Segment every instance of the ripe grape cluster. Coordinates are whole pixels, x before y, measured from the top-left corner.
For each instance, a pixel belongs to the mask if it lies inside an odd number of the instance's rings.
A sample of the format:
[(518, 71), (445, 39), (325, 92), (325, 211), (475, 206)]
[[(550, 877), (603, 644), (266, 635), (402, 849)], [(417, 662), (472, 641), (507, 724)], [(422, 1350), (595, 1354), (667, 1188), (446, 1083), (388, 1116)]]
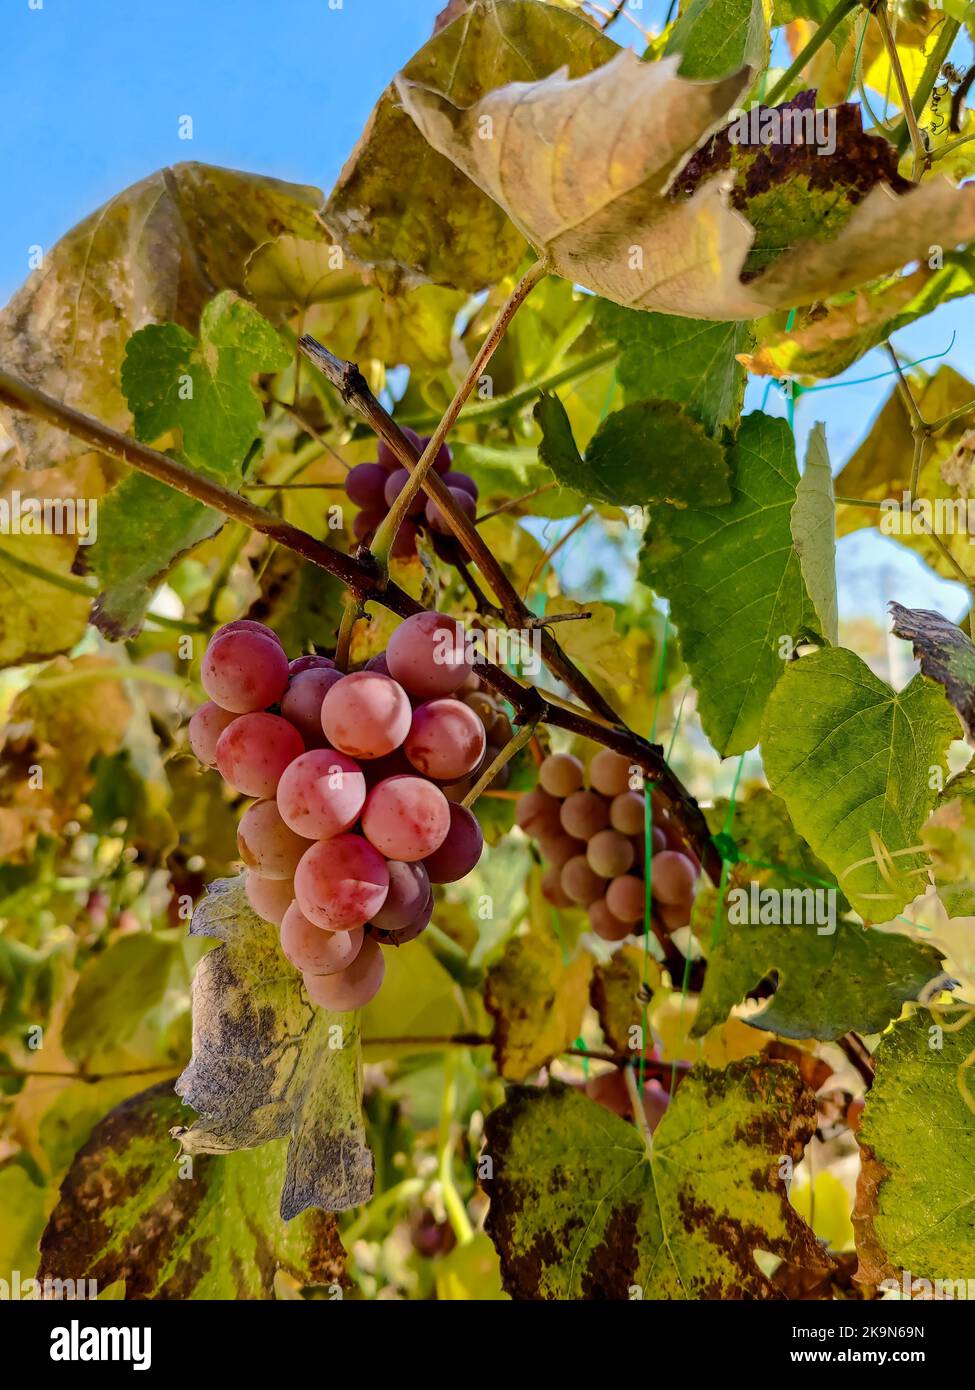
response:
[[(377, 461), (361, 463), (350, 470), (345, 479), (346, 495), (359, 509), (352, 524), (356, 540), (368, 545), (410, 476), (385, 441), (380, 441)], [(421, 491), (416, 496), (409, 515), (401, 524), (391, 548), (392, 556), (405, 559), (415, 554), (418, 528), (425, 523), (432, 536), (435, 548), (443, 559), (453, 559), (454, 541), (446, 518), (438, 505)], [(468, 475), (452, 470), (452, 455), (448, 446), (443, 443), (434, 461), (433, 468), (450, 490), (458, 506), (473, 521), (476, 514), (478, 486)], [(429, 441), (406, 427), (403, 432), (421, 453)]]
[(455, 694), (470, 676), (460, 623), (445, 614), (421, 612), (396, 628), (385, 650), (359, 670), (344, 675), (327, 656), (302, 656), (290, 662), (276, 634), (250, 619), (229, 623), (214, 635), (202, 660), (201, 681), (210, 699), (189, 719), (189, 743), (202, 764), (215, 767), (234, 790), (256, 799), (242, 814), (237, 835), (248, 900), (260, 917), (279, 926), (282, 952), (300, 972), (311, 1001), (338, 1012), (362, 1007), (378, 992), (384, 973), (382, 946), (399, 946), (418, 937), (430, 921), (434, 904), (433, 885), (459, 881), (478, 863), (484, 843), (477, 817), (445, 794), (482, 763), (487, 743), (481, 717)]
[[(639, 769), (632, 769), (626, 757), (602, 748), (591, 760), (587, 773), (581, 760), (569, 754), (550, 754), (539, 766), (539, 785), (521, 797), (516, 807), (516, 823), (537, 841), (545, 867), (541, 892), (551, 904), (559, 908), (586, 907), (592, 931), (605, 940), (614, 942), (644, 931), (647, 856), (644, 792), (633, 787), (640, 784)], [(700, 866), (666, 816), (654, 810), (650, 847), (653, 915), (665, 931), (673, 932), (688, 923)]]

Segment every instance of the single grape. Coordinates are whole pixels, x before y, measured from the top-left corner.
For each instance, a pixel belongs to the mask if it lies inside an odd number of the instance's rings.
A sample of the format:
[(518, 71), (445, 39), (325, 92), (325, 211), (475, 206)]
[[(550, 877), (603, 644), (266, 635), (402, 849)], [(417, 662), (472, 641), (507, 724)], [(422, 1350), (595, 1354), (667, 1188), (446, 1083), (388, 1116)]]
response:
[(423, 863), (388, 860), (387, 865), (389, 876), (389, 891), (382, 906), (372, 919), (373, 926), (389, 931), (398, 931), (410, 925), (422, 910), (430, 894), (430, 881)]
[(498, 746), (503, 746), (511, 740), (514, 731), (510, 719), (503, 711), (499, 711), (493, 723), (487, 731), (492, 742)]
[(672, 850), (664, 850), (652, 858), (652, 888), (654, 898), (665, 904), (675, 905), (686, 902), (693, 897), (697, 873), (695, 866), (687, 856)]
[(349, 829), (359, 816), (366, 798), (366, 782), (362, 770), (354, 760), (339, 752), (327, 748), (310, 750), (294, 760), (284, 773), (277, 788), (277, 804), (282, 818), (292, 830), (308, 839), (326, 840)]
[(582, 787), (584, 771), (583, 765), (579, 759), (569, 754), (550, 754), (542, 762), (538, 771), (538, 780), (543, 789), (556, 798), (563, 799), (578, 791)]
[(279, 781), (286, 768), (305, 751), (300, 734), (290, 722), (279, 716), (262, 712), (239, 715), (221, 734), (216, 747), (216, 765), (225, 781), (236, 790), (248, 796), (269, 798), (275, 795)]
[(297, 834), (283, 821), (275, 800), (262, 800), (256, 802), (245, 810), (238, 825), (237, 840), (240, 856), (247, 868), (268, 879), (292, 879), (299, 860), (309, 846), (309, 840)]
[(238, 619), (223, 625), (214, 633), (211, 642), (228, 633), (236, 631), (250, 631), (266, 637), (282, 646), (279, 636), (270, 627), (258, 621), (246, 619)]
[[(402, 467), (400, 459), (386, 441), (381, 439), (378, 446), (378, 464), (389, 473)], [(412, 428), (403, 426), (400, 430), (414, 446), (418, 452), (422, 452), (421, 438)]]
[(658, 826), (653, 826), (651, 834), (651, 855), (655, 856), (663, 850), (667, 848), (668, 842), (665, 832)]
[(619, 920), (611, 911), (604, 896), (588, 904), (588, 915), (591, 928), (601, 939), (613, 942), (622, 940), (632, 932), (632, 924)]
[(578, 791), (571, 794), (561, 805), (560, 815), (561, 823), (564, 832), (579, 839), (587, 840), (608, 826), (609, 820), (608, 804), (603, 798), (591, 791)]
[(351, 964), (336, 973), (327, 975), (303, 974), (303, 982), (311, 1002), (332, 1012), (347, 1012), (361, 1008), (377, 995), (382, 983), (385, 965), (381, 949), (372, 938), (365, 937), (360, 950)]
[(645, 899), (645, 887), (643, 881), (632, 875), (626, 874), (613, 879), (606, 890), (606, 902), (608, 910), (619, 920), (626, 923), (642, 922), (644, 917)]
[(411, 724), (404, 743), (406, 755), (415, 768), (427, 776), (438, 781), (452, 782), (471, 772), (485, 755), (486, 739), (483, 724), (467, 705), (453, 698), (440, 698), (420, 704), (413, 713)]
[(408, 518), (400, 524), (390, 549), (391, 558), (406, 559), (415, 554), (418, 535), (417, 527)]
[(386, 514), (385, 508), (370, 508), (359, 511), (353, 519), (353, 534), (356, 540), (364, 544), (369, 544)]
[(692, 904), (689, 900), (678, 904), (654, 903), (654, 910), (656, 915), (668, 932), (675, 932), (688, 925), (690, 920)]
[[(505, 763), (497, 771), (489, 784), (491, 790), (504, 790), (508, 785), (511, 773), (510, 763)], [(484, 762), (485, 767), (493, 763), (501, 751), (501, 749), (489, 743), (486, 747)]]
[[(448, 445), (444, 442), (440, 447), (434, 459), (433, 468), (437, 473), (443, 476), (450, 471), (452, 462), (452, 453)], [(432, 436), (420, 437), (420, 444), (421, 452), (426, 448)]]
[(585, 842), (563, 834), (552, 837), (546, 837), (539, 840), (539, 850), (544, 861), (558, 870), (572, 858), (580, 854), (585, 854), (586, 850)]
[(564, 835), (560, 816), (561, 808), (559, 801), (537, 786), (520, 797), (516, 804), (515, 813), (516, 824), (527, 834), (536, 839), (554, 839)]
[(464, 695), (462, 702), (475, 713), (484, 726), (487, 732), (492, 728), (499, 712), (496, 704), (491, 694), (484, 690), (477, 690)]
[(358, 955), (364, 940), (362, 927), (346, 931), (326, 931), (312, 923), (303, 915), (297, 902), (292, 902), (281, 923), (280, 944), (286, 959), (299, 971), (319, 976), (332, 974), (347, 967)]
[[(446, 515), (435, 500), (431, 498), (425, 502), (425, 518), (432, 530), (442, 535), (452, 535), (452, 529)], [(454, 487), (448, 489), (460, 511), (467, 515), (472, 522), (476, 518), (477, 511), (475, 499), (467, 489)]]
[(452, 803), (449, 808), (450, 822), (446, 837), (435, 852), (423, 860), (430, 883), (441, 884), (456, 882), (464, 878), (479, 862), (483, 848), (483, 834), (477, 818), (470, 809)]
[(635, 855), (632, 843), (627, 837), (612, 829), (606, 829), (598, 832), (589, 840), (586, 851), (587, 860), (595, 872), (603, 878), (611, 879), (627, 872), (633, 864)]
[(279, 642), (275, 639), (249, 629), (238, 629), (231, 632), (221, 632), (211, 641), (202, 660), (200, 676), (202, 685), (212, 700), (223, 708), (238, 713), (249, 713), (264, 709), (278, 700), (286, 687), (288, 676), (288, 660)]
[(395, 932), (372, 924), (366, 927), (366, 933), (381, 945), (399, 947), (415, 939), (424, 931), (431, 920), (434, 908), (434, 896), (431, 890), (425, 903), (416, 916), (407, 926)]
[(386, 755), (403, 744), (411, 726), (412, 709), (406, 693), (396, 680), (375, 671), (363, 670), (343, 676), (328, 690), (321, 708), (321, 725), (331, 745), (343, 752), (360, 759), (369, 759)]
[[(386, 508), (391, 509), (397, 498), (409, 481), (411, 474), (406, 468), (400, 468), (385, 476), (384, 501)], [(421, 489), (415, 496), (408, 512), (408, 516), (419, 516), (424, 512), (426, 501), (425, 495)]]
[(188, 737), (191, 749), (199, 761), (206, 766), (214, 766), (216, 762), (216, 747), (218, 739), (224, 730), (238, 716), (231, 711), (224, 709), (212, 701), (208, 701), (195, 711), (188, 723)]
[(472, 498), (476, 501), (479, 496), (479, 490), (475, 481), (469, 475), (451, 470), (443, 475), (443, 482), (451, 489), (455, 488), (469, 492)]
[(450, 615), (434, 612), (423, 612), (410, 616), (394, 630), (387, 645), (386, 658), (390, 675), (411, 694), (426, 698), (433, 698), (453, 693), (462, 685), (470, 671), (470, 661), (464, 626)]
[(620, 794), (613, 799), (610, 806), (610, 823), (614, 830), (628, 836), (643, 834), (645, 823), (645, 799), (639, 792), (627, 791)]
[(369, 659), (364, 665), (362, 669), (369, 671), (374, 671), (389, 677), (390, 673), (386, 661), (386, 656), (385, 651), (381, 651)]
[(590, 786), (596, 791), (607, 797), (616, 797), (629, 789), (630, 764), (627, 758), (609, 749), (603, 748), (592, 759), (589, 766), (589, 776)]
[(341, 673), (334, 668), (314, 667), (302, 671), (292, 677), (280, 703), (281, 714), (292, 722), (300, 733), (307, 747), (323, 746), (325, 742), (322, 726), (322, 704), (329, 689), (343, 678)]
[(345, 477), (345, 491), (350, 500), (361, 509), (384, 509), (384, 490), (388, 475), (385, 469), (375, 462), (367, 462), (354, 466)]
[(566, 863), (560, 871), (560, 882), (563, 890), (572, 902), (586, 907), (603, 894), (605, 883), (593, 870), (584, 855), (578, 855)]
[(379, 758), (363, 760), (361, 765), (368, 789), (391, 777), (400, 775), (413, 776), (416, 770), (407, 757), (404, 749), (400, 747)]
[(294, 659), (289, 664), (289, 671), (291, 678), (309, 669), (335, 669), (335, 663), (333, 659), (325, 656), (313, 655), (306, 655)]
[(443, 786), (442, 789), (447, 800), (453, 804), (462, 802), (477, 780), (476, 774), (472, 774), (455, 783)]
[(424, 778), (413, 776), (397, 776), (385, 780), (369, 791), (362, 813), (362, 830), (372, 845), (388, 858), (409, 862), (425, 859), (442, 845), (450, 828), (450, 805), (439, 788)]
[(245, 874), (245, 893), (250, 905), (260, 918), (279, 926), (288, 908), (294, 900), (294, 880), (266, 879), (248, 869)]
[(302, 912), (316, 927), (339, 932), (363, 926), (381, 907), (387, 895), (389, 884), (389, 875), (384, 858), (359, 834), (343, 834), (313, 844), (300, 860), (295, 876), (295, 896)]
[(568, 896), (561, 884), (560, 869), (553, 865), (545, 869), (541, 881), (541, 892), (546, 901), (556, 908), (570, 908), (575, 906), (573, 899)]

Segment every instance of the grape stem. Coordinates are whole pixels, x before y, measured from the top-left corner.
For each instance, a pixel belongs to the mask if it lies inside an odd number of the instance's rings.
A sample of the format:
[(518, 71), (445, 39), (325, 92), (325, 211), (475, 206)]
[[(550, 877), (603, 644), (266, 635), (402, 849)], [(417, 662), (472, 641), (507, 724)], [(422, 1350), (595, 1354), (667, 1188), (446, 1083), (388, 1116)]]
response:
[(475, 784), (459, 804), (466, 808), (471, 807), (482, 793), (487, 790), (497, 774), (515, 755), (523, 747), (533, 738), (539, 719), (535, 717), (522, 725), (513, 736), (499, 751), (498, 755), (484, 771)]
[[(375, 601), (403, 618), (424, 611), (424, 606), (388, 578), (381, 577), (368, 551), (355, 557), (344, 554), (261, 507), (173, 459), (58, 400), (0, 368), (0, 405), (43, 419), (106, 454), (245, 525), (336, 577), (364, 602)], [(560, 728), (619, 752), (647, 774), (714, 883), (720, 883), (721, 860), (699, 805), (666, 762), (662, 748), (628, 729), (610, 706), (564, 654), (549, 632), (542, 628), (542, 654), (549, 668), (596, 714), (547, 698), (533, 686), (524, 686), (499, 667), (478, 659), (472, 668), (490, 688), (511, 703), (522, 724), (531, 720)], [(399, 455), (416, 459), (415, 449), (363, 384), (370, 411)], [(526, 610), (502, 574), (507, 601), (514, 597), (518, 628), (536, 616)], [(332, 359), (340, 370), (348, 366), (350, 383), (361, 378), (356, 367)]]
[(364, 608), (357, 595), (350, 591), (346, 599), (338, 633), (334, 660), (337, 669), (343, 672), (348, 672), (352, 636), (356, 621), (364, 615)]

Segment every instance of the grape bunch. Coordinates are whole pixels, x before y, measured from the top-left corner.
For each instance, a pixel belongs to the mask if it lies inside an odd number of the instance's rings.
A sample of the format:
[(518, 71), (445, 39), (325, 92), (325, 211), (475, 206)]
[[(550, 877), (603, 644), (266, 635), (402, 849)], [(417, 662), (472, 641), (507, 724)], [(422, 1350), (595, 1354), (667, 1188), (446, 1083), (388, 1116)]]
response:
[(406, 619), (393, 633), (386, 650), (357, 671), (344, 675), (327, 656), (303, 656), (290, 662), (276, 634), (259, 623), (244, 619), (224, 626), (213, 637), (202, 660), (201, 681), (211, 699), (192, 715), (187, 732), (191, 748), (203, 765), (214, 766), (233, 789), (256, 800), (243, 812), (237, 834), (249, 903), (262, 918), (279, 926), (282, 951), (302, 976), (312, 1002), (337, 1012), (360, 1008), (378, 992), (385, 972), (381, 947), (402, 945), (418, 937), (430, 921), (434, 904), (433, 885), (460, 881), (478, 863), (484, 843), (478, 819), (444, 793), (483, 762), (487, 742), (479, 716), (454, 694), (469, 676), (461, 625), (448, 615), (425, 612)]
[[(385, 441), (380, 441), (377, 461), (361, 463), (350, 470), (345, 479), (346, 496), (359, 508), (353, 523), (353, 532), (357, 541), (368, 545), (410, 476)], [(391, 549), (392, 556), (405, 559), (415, 554), (418, 528), (425, 523), (433, 538), (434, 546), (442, 559), (453, 559), (454, 540), (447, 520), (438, 505), (421, 491), (416, 496), (409, 517), (402, 522)], [(432, 466), (450, 490), (459, 507), (473, 521), (476, 515), (477, 485), (468, 475), (452, 470), (452, 455), (448, 446), (443, 443)], [(429, 441), (406, 427), (403, 432), (421, 453)]]
[[(490, 765), (513, 735), (513, 727), (502, 700), (484, 686), (475, 672), (471, 672), (457, 692), (457, 696), (476, 714), (485, 731), (485, 751), (481, 762), (468, 777), (445, 790), (449, 800), (459, 801), (466, 795), (485, 767)], [(489, 785), (491, 789), (500, 790), (507, 786), (510, 775), (510, 765), (506, 763), (497, 772)]]
[[(570, 754), (551, 754), (539, 766), (539, 785), (519, 798), (516, 808), (517, 825), (536, 840), (546, 868), (542, 880), (542, 894), (554, 907), (586, 907), (592, 931), (605, 940), (614, 942), (643, 932), (647, 854), (644, 793), (630, 784), (640, 778), (624, 756), (603, 748), (590, 760), (587, 787), (584, 763)], [(653, 915), (660, 926), (668, 933), (688, 924), (700, 866), (669, 819), (654, 808), (650, 850)]]

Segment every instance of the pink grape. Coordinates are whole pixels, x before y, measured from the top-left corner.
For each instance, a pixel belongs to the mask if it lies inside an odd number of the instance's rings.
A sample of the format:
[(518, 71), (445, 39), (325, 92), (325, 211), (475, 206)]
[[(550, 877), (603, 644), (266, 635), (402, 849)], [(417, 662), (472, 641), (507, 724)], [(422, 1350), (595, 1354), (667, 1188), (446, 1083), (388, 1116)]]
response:
[(296, 726), (308, 747), (325, 744), (325, 740), (322, 728), (322, 705), (326, 694), (330, 688), (343, 678), (341, 673), (333, 668), (325, 667), (315, 667), (305, 669), (292, 677), (280, 703), (281, 714)]
[(394, 776), (404, 775), (409, 776), (415, 775), (416, 770), (410, 762), (402, 746), (379, 758), (363, 760), (361, 767), (366, 780), (367, 788), (371, 788), (380, 782)]
[(582, 788), (584, 771), (581, 761), (572, 755), (564, 754), (551, 754), (542, 761), (538, 771), (538, 780), (543, 789), (556, 798), (563, 799)]
[(469, 492), (475, 502), (479, 496), (479, 489), (474, 479), (464, 473), (451, 470), (443, 475), (443, 482), (451, 489), (455, 488)]
[(557, 870), (562, 868), (569, 859), (586, 852), (586, 845), (583, 841), (563, 834), (551, 837), (544, 837), (539, 840), (539, 850), (544, 861)]
[(578, 855), (563, 866), (560, 872), (560, 881), (562, 889), (573, 902), (586, 907), (603, 894), (605, 883), (593, 870), (584, 855)]
[(430, 894), (430, 881), (424, 864), (417, 862), (411, 863), (389, 860), (387, 866), (389, 877), (389, 889), (385, 902), (372, 919), (373, 926), (390, 931), (398, 931), (409, 926), (423, 909)]
[(238, 713), (249, 713), (264, 709), (278, 700), (286, 687), (288, 676), (288, 661), (279, 641), (249, 629), (238, 629), (231, 632), (218, 633), (208, 647), (201, 663), (201, 682), (209, 697), (223, 708)]
[(471, 772), (479, 763), (485, 752), (486, 740), (484, 725), (471, 708), (454, 698), (442, 698), (420, 704), (413, 713), (411, 724), (404, 743), (404, 751), (415, 768), (429, 777), (438, 781), (453, 782)]
[(279, 716), (261, 712), (240, 715), (221, 734), (216, 746), (216, 764), (225, 781), (236, 790), (248, 796), (269, 798), (275, 795), (279, 781), (286, 768), (304, 752), (304, 744), (299, 733), (290, 722)]
[(367, 543), (371, 540), (386, 514), (385, 508), (371, 508), (359, 511), (353, 519), (353, 532), (355, 539), (363, 543)]
[(611, 879), (627, 872), (633, 864), (635, 855), (633, 845), (627, 837), (612, 829), (606, 829), (596, 833), (588, 842), (586, 853), (588, 862), (595, 872), (605, 879)]
[(367, 462), (354, 466), (345, 477), (345, 491), (350, 500), (361, 508), (374, 509), (382, 509), (384, 505), (384, 489), (387, 478), (386, 470), (375, 462)]
[(450, 824), (446, 837), (438, 849), (423, 861), (430, 883), (441, 884), (456, 882), (464, 878), (479, 862), (483, 848), (483, 834), (477, 818), (470, 809), (454, 804), (450, 804)]
[(562, 887), (560, 869), (553, 865), (548, 867), (542, 875), (541, 890), (543, 896), (553, 907), (565, 909), (575, 906), (574, 900), (570, 898)]
[[(446, 515), (433, 498), (426, 501), (425, 512), (426, 521), (432, 530), (442, 535), (452, 535), (452, 530)], [(476, 518), (477, 509), (475, 500), (471, 493), (465, 489), (455, 487), (448, 489), (459, 509), (472, 521)]]
[(326, 694), (321, 711), (321, 725), (331, 745), (355, 758), (366, 759), (384, 756), (402, 745), (410, 729), (412, 710), (406, 693), (397, 681), (378, 672), (362, 670), (341, 677)]
[(424, 931), (431, 920), (434, 908), (434, 896), (431, 889), (426, 903), (414, 919), (405, 927), (397, 931), (391, 931), (371, 924), (366, 930), (368, 935), (384, 946), (402, 946), (415, 939)]
[(327, 748), (310, 750), (294, 760), (282, 775), (277, 791), (277, 804), (283, 820), (295, 832), (309, 839), (326, 840), (349, 829), (359, 816), (366, 798), (366, 781), (361, 769), (355, 761), (340, 752)]
[[(385, 476), (385, 483), (383, 495), (385, 506), (391, 509), (397, 498), (409, 481), (411, 474), (406, 468), (400, 468)], [(426, 498), (421, 488), (414, 498), (407, 515), (418, 516), (425, 510)]]
[(361, 1008), (377, 995), (382, 983), (385, 967), (382, 951), (373, 939), (365, 937), (361, 948), (352, 963), (336, 973), (327, 975), (303, 974), (303, 982), (311, 1002), (333, 1012), (347, 1012)]
[(191, 717), (188, 726), (188, 737), (191, 749), (199, 761), (207, 766), (214, 766), (216, 761), (216, 747), (218, 739), (224, 730), (237, 716), (233, 712), (224, 709), (212, 701), (208, 701), (197, 709)]
[[(445, 441), (440, 447), (434, 459), (433, 468), (439, 474), (444, 475), (450, 470), (452, 462), (452, 453)], [(425, 449), (432, 436), (420, 436), (420, 443), (421, 452)]]
[(245, 893), (250, 905), (260, 918), (279, 926), (294, 899), (294, 889), (293, 880), (271, 879), (264, 878), (249, 869), (245, 874)]
[(371, 844), (387, 858), (410, 862), (426, 858), (437, 850), (444, 841), (450, 827), (450, 805), (439, 788), (422, 777), (396, 776), (385, 780), (369, 791), (362, 813), (362, 830)]
[(292, 879), (299, 860), (309, 846), (308, 839), (297, 834), (283, 821), (275, 801), (264, 800), (256, 802), (245, 810), (238, 825), (237, 840), (240, 856), (247, 867), (267, 879)]
[(236, 631), (250, 631), (266, 637), (280, 645), (282, 645), (278, 636), (271, 628), (264, 624), (254, 620), (244, 619), (238, 619), (223, 625), (214, 634), (211, 642), (222, 635)]
[(605, 940), (613, 942), (622, 940), (632, 932), (632, 924), (622, 921), (613, 914), (608, 906), (606, 898), (602, 897), (589, 904), (588, 910), (589, 922), (596, 935)]
[(295, 874), (295, 895), (301, 911), (317, 927), (333, 931), (342, 931), (364, 926), (381, 907), (388, 893), (389, 875), (384, 858), (358, 834), (343, 834), (330, 839), (313, 844), (302, 857)]
[(590, 787), (608, 797), (616, 797), (629, 789), (630, 764), (627, 758), (609, 749), (603, 748), (590, 761), (589, 772)]
[(356, 958), (363, 944), (364, 936), (362, 928), (338, 932), (325, 931), (312, 923), (303, 915), (297, 902), (292, 902), (281, 923), (280, 941), (284, 955), (297, 970), (314, 975), (329, 975), (345, 968)]
[(289, 672), (291, 677), (310, 669), (335, 669), (335, 663), (333, 659), (325, 656), (315, 655), (305, 655), (292, 660), (289, 664)]
[(687, 856), (672, 850), (663, 850), (652, 858), (652, 886), (653, 896), (664, 904), (675, 905), (683, 903), (692, 898), (697, 874), (695, 866)]
[(385, 651), (382, 651), (370, 658), (365, 664), (363, 669), (369, 671), (375, 671), (386, 676), (390, 675), (386, 659)]
[(606, 890), (606, 903), (608, 909), (618, 921), (629, 923), (642, 922), (644, 917), (645, 893), (644, 883), (640, 879), (628, 874), (613, 879)]
[(627, 791), (616, 796), (612, 801), (610, 807), (610, 823), (613, 829), (625, 835), (632, 836), (643, 833), (645, 824), (645, 799), (639, 792)]
[[(388, 473), (402, 467), (400, 459), (386, 441), (381, 439), (378, 446), (378, 462)], [(403, 426), (400, 430), (421, 454), (422, 451), (421, 438), (412, 428)]]
[(609, 812), (607, 802), (595, 793), (590, 791), (578, 791), (571, 794), (561, 805), (560, 818), (564, 832), (579, 839), (588, 840), (609, 825)]
[(410, 616), (394, 630), (387, 645), (386, 658), (390, 675), (410, 693), (427, 699), (451, 694), (463, 684), (471, 670), (463, 625), (456, 619), (443, 613), (423, 612)]
[(537, 839), (556, 839), (565, 835), (561, 821), (561, 807), (559, 801), (537, 786), (519, 798), (516, 804), (515, 813), (516, 823), (527, 834)]
[(667, 848), (668, 842), (665, 832), (658, 826), (653, 826), (651, 834), (651, 855), (655, 856), (663, 850)]

